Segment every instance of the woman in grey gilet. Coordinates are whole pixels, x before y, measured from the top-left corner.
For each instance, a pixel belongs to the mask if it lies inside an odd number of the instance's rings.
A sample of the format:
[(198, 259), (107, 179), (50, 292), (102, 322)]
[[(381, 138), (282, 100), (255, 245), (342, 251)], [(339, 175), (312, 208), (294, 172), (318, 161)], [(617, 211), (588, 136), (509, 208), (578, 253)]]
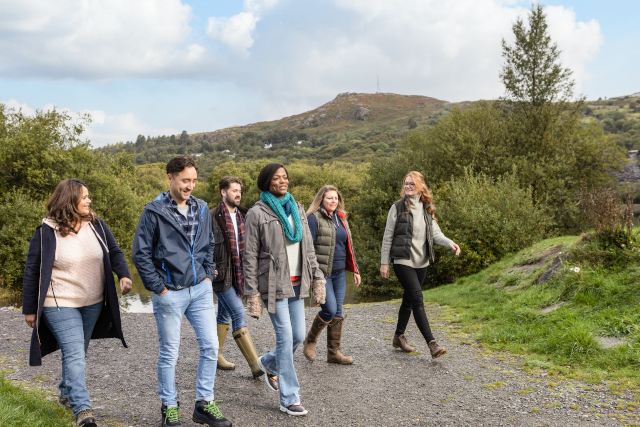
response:
[(448, 247), (455, 252), (456, 257), (460, 254), (460, 247), (442, 233), (437, 223), (431, 194), (425, 183), (423, 175), (419, 172), (413, 170), (405, 176), (400, 200), (394, 203), (389, 211), (381, 249), (381, 264), (380, 273), (383, 278), (389, 278), (389, 264), (393, 263), (394, 271), (404, 290), (403, 300), (399, 312), (397, 326), (392, 346), (406, 352), (416, 351), (407, 343), (404, 333), (412, 312), (417, 325), (428, 345), (431, 354), (434, 359), (446, 353), (445, 349), (438, 344), (432, 334), (424, 308), (422, 286), (428, 265), (435, 260), (433, 243)]

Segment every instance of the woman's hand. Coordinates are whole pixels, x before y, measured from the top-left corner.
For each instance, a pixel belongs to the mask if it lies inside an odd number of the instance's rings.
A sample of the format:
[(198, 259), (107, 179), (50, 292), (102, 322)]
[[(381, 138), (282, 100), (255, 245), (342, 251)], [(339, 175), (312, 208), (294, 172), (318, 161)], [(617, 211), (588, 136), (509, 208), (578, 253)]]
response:
[(456, 244), (453, 242), (452, 241), (449, 245), (449, 248), (454, 251), (455, 251), (455, 256), (459, 256), (461, 251), (460, 247)]
[(132, 283), (131, 279), (127, 277), (122, 277), (119, 282), (120, 286), (121, 294), (124, 295), (131, 291), (132, 287)]
[(388, 279), (389, 277), (389, 264), (382, 264), (380, 268), (380, 273), (383, 278)]
[(28, 315), (24, 315), (25, 319), (25, 321), (29, 326), (29, 327), (33, 328), (35, 324), (36, 318), (36, 314), (26, 314)]
[(361, 283), (361, 278), (360, 274), (356, 273), (354, 273), (354, 283), (357, 288)]

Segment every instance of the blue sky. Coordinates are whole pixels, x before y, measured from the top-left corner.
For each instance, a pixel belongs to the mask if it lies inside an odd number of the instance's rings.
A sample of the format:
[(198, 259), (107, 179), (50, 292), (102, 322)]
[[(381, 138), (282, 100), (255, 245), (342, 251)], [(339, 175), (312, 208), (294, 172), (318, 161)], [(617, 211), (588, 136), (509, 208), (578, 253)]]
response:
[[(383, 92), (424, 95), (451, 101), (497, 98), (503, 94), (498, 77), (501, 61), (500, 38), (510, 39), (512, 22), (519, 16), (525, 16), (531, 3), (517, 0), (394, 0), (328, 0), (316, 1), (272, 0), (219, 1), (163, 0), (57, 0), (0, 0), (0, 102), (27, 112), (55, 107), (75, 112), (90, 112), (95, 122), (85, 135), (96, 146), (134, 139), (138, 136), (210, 131), (230, 126), (275, 119), (316, 108), (342, 92), (375, 92), (377, 75)], [(592, 99), (625, 95), (640, 91), (638, 43), (640, 32), (636, 21), (640, 13), (640, 1), (596, 1), (558, 0), (545, 2), (550, 34), (563, 51), (562, 62), (573, 70), (578, 92)]]

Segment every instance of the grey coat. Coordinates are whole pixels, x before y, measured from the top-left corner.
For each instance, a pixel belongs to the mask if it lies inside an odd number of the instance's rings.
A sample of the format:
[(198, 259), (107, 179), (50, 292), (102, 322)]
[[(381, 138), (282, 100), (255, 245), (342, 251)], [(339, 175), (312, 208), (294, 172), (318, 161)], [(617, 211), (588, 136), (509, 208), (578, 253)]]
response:
[[(267, 308), (270, 313), (275, 313), (275, 303), (277, 299), (290, 298), (296, 296), (290, 278), (289, 265), (285, 242), (285, 232), (280, 220), (273, 210), (264, 201), (260, 200), (247, 212), (245, 224), (245, 248), (243, 266), (245, 278), (244, 291), (244, 296), (261, 295), (262, 299), (267, 301)], [(314, 250), (312, 237), (308, 225), (303, 205), (296, 202), (302, 226), (302, 238), (300, 247), (302, 252), (302, 272), (300, 298), (308, 297), (311, 284), (315, 280), (324, 282), (324, 276), (318, 265)]]

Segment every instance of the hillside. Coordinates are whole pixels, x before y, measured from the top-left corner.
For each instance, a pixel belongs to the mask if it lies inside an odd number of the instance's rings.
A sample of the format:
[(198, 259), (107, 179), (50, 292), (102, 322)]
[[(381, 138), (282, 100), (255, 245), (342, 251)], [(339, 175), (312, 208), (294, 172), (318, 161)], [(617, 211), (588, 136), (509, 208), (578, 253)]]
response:
[[(139, 135), (135, 142), (118, 143), (97, 149), (102, 152), (113, 154), (122, 150), (135, 155), (134, 163), (138, 165), (167, 161), (176, 154), (190, 154), (197, 157), (204, 176), (208, 175), (216, 166), (231, 160), (275, 158), (287, 163), (295, 159), (304, 159), (314, 164), (322, 164), (333, 161), (344, 161), (354, 163), (366, 162), (372, 158), (391, 156), (399, 147), (406, 133), (413, 129), (419, 130), (435, 124), (455, 107), (464, 108), (471, 106), (471, 102), (452, 103), (424, 96), (383, 93), (370, 94), (360, 93), (342, 93), (332, 100), (313, 110), (277, 120), (230, 127), (209, 132), (189, 134), (148, 137)], [(619, 145), (628, 149), (640, 149), (640, 96), (635, 94), (606, 100), (587, 101), (583, 116), (585, 123), (594, 120)]]
[(458, 322), (466, 332), (471, 332), (485, 345), (491, 348), (510, 351), (526, 358), (526, 364), (532, 368), (541, 368), (548, 372), (548, 380), (560, 385), (566, 377), (575, 377), (602, 384), (604, 380), (611, 390), (637, 387), (640, 383), (638, 346), (640, 342), (640, 312), (639, 308), (640, 272), (638, 268), (638, 235), (634, 234), (626, 245), (596, 238), (591, 234), (548, 239), (507, 257), (476, 274), (462, 278), (452, 284), (426, 291), (424, 300), (450, 307), (448, 320)]
[(143, 164), (168, 161), (175, 154), (191, 154), (197, 156), (206, 176), (215, 166), (233, 158), (237, 160), (244, 159), (277, 158), (287, 162), (293, 159), (306, 159), (318, 164), (336, 160), (359, 163), (374, 157), (390, 156), (410, 129), (420, 129), (434, 124), (455, 107), (465, 108), (470, 102), (452, 103), (423, 96), (382, 93), (373, 94), (344, 93), (327, 103), (311, 111), (273, 121), (231, 127), (210, 132), (165, 136), (151, 138), (140, 135), (135, 142), (120, 143), (103, 147), (97, 150), (107, 153), (115, 153), (123, 150), (135, 155), (135, 164)]

